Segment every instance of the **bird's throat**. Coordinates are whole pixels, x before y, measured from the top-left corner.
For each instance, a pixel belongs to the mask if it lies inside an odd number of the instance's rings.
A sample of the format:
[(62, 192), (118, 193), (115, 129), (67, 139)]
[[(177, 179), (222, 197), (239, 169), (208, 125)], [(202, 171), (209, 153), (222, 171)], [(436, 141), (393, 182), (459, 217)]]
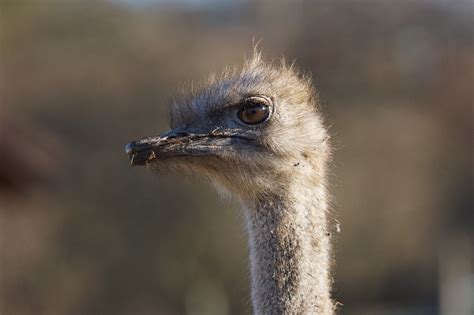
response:
[[(261, 198), (246, 210), (246, 223), (249, 236), (249, 240), (252, 286), (252, 300), (255, 314), (333, 314), (333, 303), (330, 297), (330, 278), (329, 274), (330, 254), (330, 236), (326, 227), (326, 193), (322, 184), (318, 186), (307, 185), (304, 191), (299, 191), (297, 195), (302, 197), (296, 199), (290, 188), (286, 194), (271, 194)], [(301, 190), (301, 184), (297, 183), (298, 189)]]

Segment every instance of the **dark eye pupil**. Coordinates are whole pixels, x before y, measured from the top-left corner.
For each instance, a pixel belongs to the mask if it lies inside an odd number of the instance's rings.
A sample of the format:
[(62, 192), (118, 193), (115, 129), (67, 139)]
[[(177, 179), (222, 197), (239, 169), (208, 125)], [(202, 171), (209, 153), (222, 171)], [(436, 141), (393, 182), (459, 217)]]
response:
[(239, 119), (245, 123), (250, 124), (256, 124), (260, 123), (264, 121), (268, 118), (269, 114), (269, 107), (265, 105), (254, 102), (248, 102), (250, 103), (246, 104), (244, 108), (239, 111)]

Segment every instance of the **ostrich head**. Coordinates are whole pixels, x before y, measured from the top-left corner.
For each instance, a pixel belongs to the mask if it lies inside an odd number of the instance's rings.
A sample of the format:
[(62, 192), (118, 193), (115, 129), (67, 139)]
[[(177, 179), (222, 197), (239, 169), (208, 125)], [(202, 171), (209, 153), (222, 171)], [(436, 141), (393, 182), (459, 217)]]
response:
[(129, 143), (125, 150), (130, 157), (132, 165), (149, 165), (154, 169), (172, 169), (187, 173), (197, 173), (208, 177), (220, 191), (227, 192), (247, 202), (269, 192), (275, 193), (288, 187), (288, 181), (306, 176), (309, 171), (319, 170), (315, 176), (310, 176), (309, 181), (322, 179), (324, 172), (324, 162), (328, 154), (327, 137), (318, 108), (316, 94), (307, 78), (298, 73), (293, 66), (288, 66), (283, 62), (277, 65), (267, 64), (262, 61), (259, 54), (255, 54), (242, 68), (224, 72), (219, 76), (211, 76), (207, 83), (200, 88), (174, 102), (171, 108), (171, 129), (159, 136), (146, 138)]
[(329, 235), (326, 228), (327, 199), (325, 185), (325, 168), (329, 152), (326, 133), (318, 107), (316, 95), (308, 79), (283, 62), (278, 65), (265, 64), (256, 53), (242, 68), (225, 72), (219, 76), (211, 76), (208, 82), (194, 92), (175, 102), (171, 109), (171, 129), (159, 136), (146, 138), (129, 143), (125, 149), (133, 165), (148, 165), (154, 169), (170, 169), (188, 173), (197, 173), (208, 177), (220, 191), (227, 193), (241, 201), (244, 211), (249, 240), (252, 286), (252, 301), (256, 314), (332, 314), (334, 309), (330, 294), (329, 267)]

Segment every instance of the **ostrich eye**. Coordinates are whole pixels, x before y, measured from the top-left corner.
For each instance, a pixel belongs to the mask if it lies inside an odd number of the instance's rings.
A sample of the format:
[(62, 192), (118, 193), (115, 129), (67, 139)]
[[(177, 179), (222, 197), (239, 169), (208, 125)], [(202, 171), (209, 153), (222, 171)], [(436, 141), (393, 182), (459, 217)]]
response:
[(243, 122), (247, 124), (252, 125), (258, 124), (264, 122), (269, 117), (270, 111), (270, 101), (263, 97), (248, 97), (244, 102), (242, 108), (238, 112), (238, 118)]

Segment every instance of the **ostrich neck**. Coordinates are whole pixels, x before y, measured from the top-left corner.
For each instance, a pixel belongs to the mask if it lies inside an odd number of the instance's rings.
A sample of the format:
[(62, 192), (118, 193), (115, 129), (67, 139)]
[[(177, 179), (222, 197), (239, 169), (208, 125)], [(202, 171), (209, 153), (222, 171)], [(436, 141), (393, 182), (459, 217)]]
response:
[(330, 237), (326, 227), (326, 192), (321, 179), (316, 186), (309, 184), (304, 177), (278, 193), (274, 192), (267, 195), (254, 203), (246, 212), (246, 223), (249, 236), (249, 241), (252, 287), (252, 301), (255, 314), (333, 314), (333, 304), (330, 297), (330, 280), (329, 276), (330, 262), (329, 245)]

